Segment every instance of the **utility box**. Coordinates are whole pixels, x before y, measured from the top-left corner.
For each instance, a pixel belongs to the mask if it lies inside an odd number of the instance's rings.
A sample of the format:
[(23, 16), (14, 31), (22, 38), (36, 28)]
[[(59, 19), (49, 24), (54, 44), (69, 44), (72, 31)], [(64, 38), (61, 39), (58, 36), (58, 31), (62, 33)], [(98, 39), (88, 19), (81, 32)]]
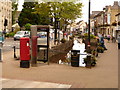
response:
[(80, 50), (71, 50), (71, 66), (75, 67), (79, 67), (79, 62)]
[(20, 61), (21, 59), (20, 63), (20, 67), (25, 68), (29, 68), (30, 66), (30, 39), (26, 37), (22, 38), (20, 38)]

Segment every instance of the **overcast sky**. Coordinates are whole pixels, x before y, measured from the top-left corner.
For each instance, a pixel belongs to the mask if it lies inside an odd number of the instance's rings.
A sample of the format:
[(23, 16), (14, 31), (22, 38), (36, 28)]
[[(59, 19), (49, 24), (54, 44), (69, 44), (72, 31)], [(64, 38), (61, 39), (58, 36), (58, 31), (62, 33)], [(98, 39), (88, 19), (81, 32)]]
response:
[[(103, 10), (103, 6), (104, 7), (107, 5), (113, 5), (114, 1), (120, 1), (120, 0), (91, 0), (91, 11), (102, 11)], [(82, 14), (83, 12), (82, 19), (77, 19), (77, 21), (81, 20), (88, 21), (88, 6), (89, 0), (79, 0), (83, 3), (84, 7), (82, 9)], [(19, 0), (19, 6), (18, 10), (20, 11), (22, 8), (22, 4), (24, 0)]]

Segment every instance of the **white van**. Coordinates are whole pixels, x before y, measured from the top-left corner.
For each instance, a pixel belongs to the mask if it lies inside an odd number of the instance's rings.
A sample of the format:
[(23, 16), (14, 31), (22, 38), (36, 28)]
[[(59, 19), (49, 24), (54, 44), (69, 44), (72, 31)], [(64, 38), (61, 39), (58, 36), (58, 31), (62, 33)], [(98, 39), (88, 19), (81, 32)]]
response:
[(30, 37), (30, 31), (18, 31), (14, 36), (14, 41), (17, 40), (18, 40), (22, 37)]

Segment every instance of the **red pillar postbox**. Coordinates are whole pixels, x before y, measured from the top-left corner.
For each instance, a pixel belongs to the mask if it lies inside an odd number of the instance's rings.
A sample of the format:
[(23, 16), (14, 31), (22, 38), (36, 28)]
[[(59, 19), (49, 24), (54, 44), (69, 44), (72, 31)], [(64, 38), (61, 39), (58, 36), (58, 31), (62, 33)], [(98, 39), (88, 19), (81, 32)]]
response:
[(22, 37), (24, 38), (20, 38), (20, 61), (21, 59), (20, 63), (20, 67), (25, 68), (29, 68), (30, 66), (30, 39), (26, 37)]

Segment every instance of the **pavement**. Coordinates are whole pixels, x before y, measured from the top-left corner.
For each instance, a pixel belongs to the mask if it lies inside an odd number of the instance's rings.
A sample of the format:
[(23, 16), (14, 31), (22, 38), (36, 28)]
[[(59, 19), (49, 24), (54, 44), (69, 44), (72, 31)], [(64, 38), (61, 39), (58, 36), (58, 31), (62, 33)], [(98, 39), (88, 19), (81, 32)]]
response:
[(19, 80), (14, 79), (10, 79), (3, 78), (1, 79), (2, 83), (2, 86), (1, 84), (2, 88), (69, 88), (72, 86), (70, 85), (56, 83), (43, 82), (33, 81)]
[[(20, 61), (18, 60), (14, 60), (13, 57), (13, 52), (7, 52), (3, 54), (2, 71), (2, 78), (4, 79), (8, 79), (8, 84), (10, 80), (11, 85), (12, 83), (11, 82), (15, 80), (18, 80), (17, 85), (15, 85), (15, 87), (19, 87), (20, 83), (19, 85), (18, 83), (20, 79), (20, 82), (24, 82), (23, 81), (32, 83), (37, 82), (37, 84), (38, 85), (34, 86), (36, 88), (40, 86), (39, 85), (38, 83), (50, 83), (49, 85), (43, 84), (43, 86), (41, 86), (39, 87), (51, 88), (58, 88), (63, 85), (64, 86), (65, 84), (65, 88), (118, 88), (118, 54), (117, 43), (107, 43), (106, 41), (106, 46), (108, 50), (101, 54), (99, 54), (99, 56), (97, 59), (97, 64), (94, 68), (88, 69), (90, 68), (76, 67), (72, 67), (68, 65), (62, 65), (50, 63), (50, 65), (48, 65), (45, 63), (39, 63), (38, 62), (37, 67), (24, 68), (20, 68)], [(3, 88), (7, 88), (7, 83), (6, 86), (3, 85)], [(31, 87), (26, 85), (25, 85), (25, 87)], [(3, 83), (4, 84), (5, 84), (3, 79), (2, 81)], [(13, 85), (12, 88), (14, 87)], [(62, 88), (64, 88), (63, 86)]]

